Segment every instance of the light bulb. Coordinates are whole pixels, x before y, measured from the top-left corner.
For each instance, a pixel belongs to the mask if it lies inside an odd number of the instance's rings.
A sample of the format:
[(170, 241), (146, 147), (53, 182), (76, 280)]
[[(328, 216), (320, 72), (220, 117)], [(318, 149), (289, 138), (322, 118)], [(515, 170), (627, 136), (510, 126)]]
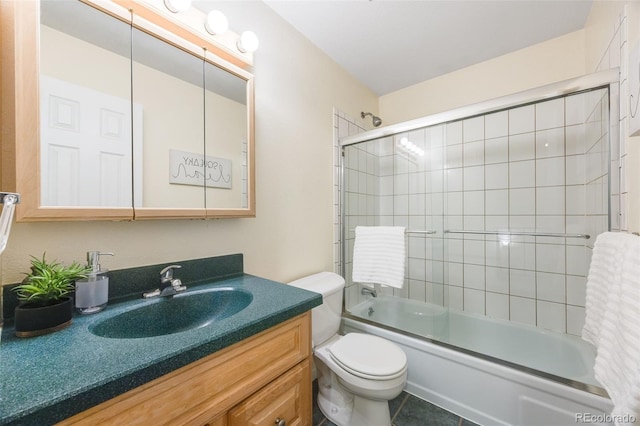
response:
[(213, 35), (225, 33), (228, 29), (229, 25), (226, 17), (221, 11), (215, 10), (211, 10), (208, 14), (206, 19), (205, 26), (206, 31)]
[(191, 5), (191, 0), (164, 0), (164, 3), (167, 9), (174, 13), (184, 12), (185, 11), (189, 9)]
[(248, 52), (254, 52), (258, 49), (259, 45), (259, 41), (257, 36), (254, 32), (250, 31), (244, 31), (241, 35), (237, 43), (237, 47), (239, 51), (243, 53)]

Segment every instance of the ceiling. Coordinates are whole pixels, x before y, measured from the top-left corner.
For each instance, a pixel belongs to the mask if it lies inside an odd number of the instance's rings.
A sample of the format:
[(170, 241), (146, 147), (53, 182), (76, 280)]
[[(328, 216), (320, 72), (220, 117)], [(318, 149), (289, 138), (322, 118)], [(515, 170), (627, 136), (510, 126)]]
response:
[(363, 84), (380, 96), (444, 74), (529, 46), (584, 28), (593, 0), (345, 0), (265, 0), (266, 4), (298, 30)]

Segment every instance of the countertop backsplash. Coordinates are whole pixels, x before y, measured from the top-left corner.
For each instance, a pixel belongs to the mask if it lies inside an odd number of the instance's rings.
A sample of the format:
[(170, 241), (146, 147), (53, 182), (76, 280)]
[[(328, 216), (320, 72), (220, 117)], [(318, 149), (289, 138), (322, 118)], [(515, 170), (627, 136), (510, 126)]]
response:
[[(175, 277), (181, 279), (182, 283), (187, 286), (201, 282), (209, 282), (243, 275), (243, 254), (231, 254), (220, 256), (189, 260), (182, 260), (152, 265), (109, 271), (105, 274), (109, 277), (109, 303), (131, 299), (140, 298), (143, 292), (150, 291), (159, 287), (160, 279), (160, 272), (164, 267), (176, 264), (182, 267), (175, 271)], [(2, 307), (2, 317), (10, 323), (14, 316), (14, 309), (19, 303), (15, 292), (11, 289), (20, 283), (16, 283), (3, 286), (2, 291), (3, 302)]]

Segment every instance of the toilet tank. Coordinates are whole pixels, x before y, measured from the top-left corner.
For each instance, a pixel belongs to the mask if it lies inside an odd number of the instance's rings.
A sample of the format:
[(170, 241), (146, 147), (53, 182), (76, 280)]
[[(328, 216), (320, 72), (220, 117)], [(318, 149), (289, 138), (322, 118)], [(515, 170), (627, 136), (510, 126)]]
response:
[(343, 291), (345, 284), (345, 280), (339, 275), (329, 272), (322, 272), (299, 279), (288, 284), (293, 286), (321, 294), (323, 298), (323, 304), (312, 309), (312, 336), (314, 346), (321, 344), (336, 334), (339, 330), (342, 310)]

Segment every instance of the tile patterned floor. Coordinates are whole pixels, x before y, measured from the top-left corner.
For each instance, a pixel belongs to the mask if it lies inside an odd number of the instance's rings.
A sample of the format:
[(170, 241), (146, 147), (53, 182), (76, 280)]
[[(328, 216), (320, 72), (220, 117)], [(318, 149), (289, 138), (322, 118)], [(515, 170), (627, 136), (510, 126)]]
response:
[[(405, 392), (402, 392), (398, 397), (388, 403), (392, 419), (393, 426), (477, 426), (476, 424), (461, 417)], [(317, 381), (313, 382), (313, 426), (334, 426), (336, 425), (324, 417), (317, 404), (316, 396), (317, 394)]]

